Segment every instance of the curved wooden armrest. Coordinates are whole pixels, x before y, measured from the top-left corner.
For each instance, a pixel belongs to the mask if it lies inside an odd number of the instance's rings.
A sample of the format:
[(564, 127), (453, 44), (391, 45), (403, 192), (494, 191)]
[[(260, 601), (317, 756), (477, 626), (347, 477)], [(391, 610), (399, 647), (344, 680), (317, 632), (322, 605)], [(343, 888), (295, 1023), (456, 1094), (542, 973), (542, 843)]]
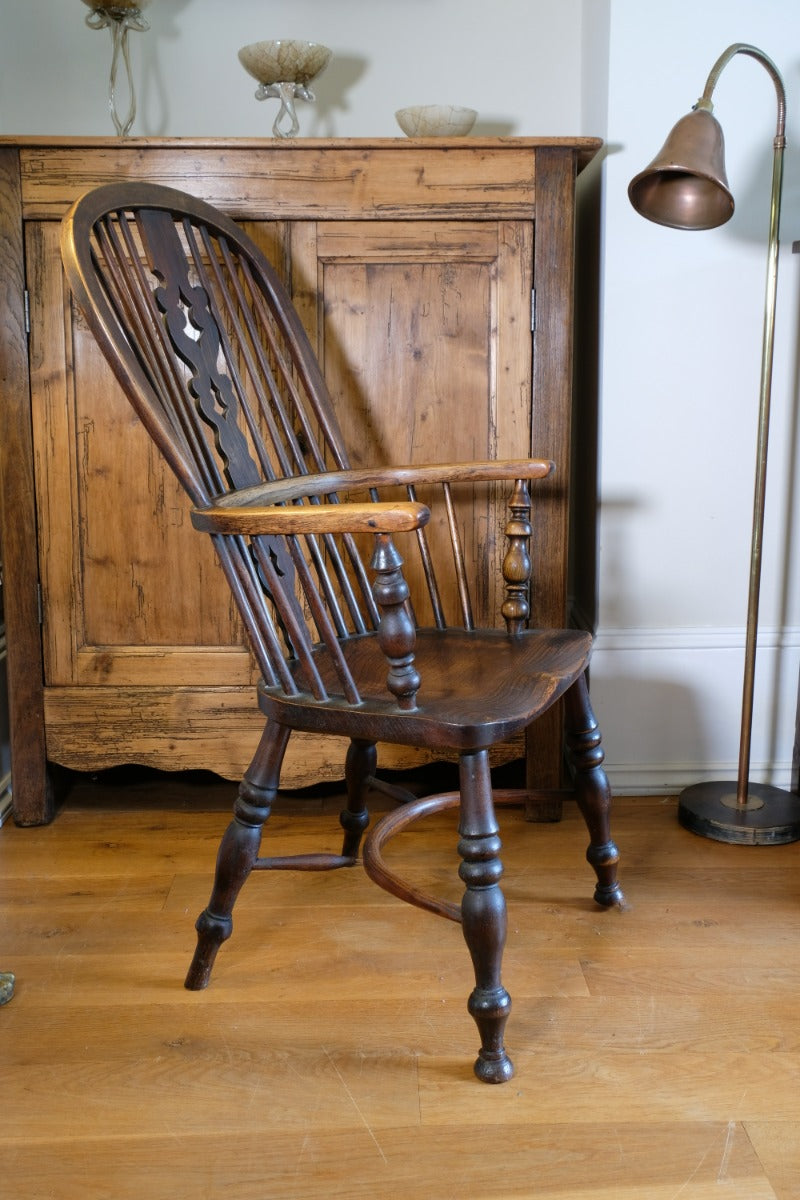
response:
[(554, 462), (543, 459), (522, 459), (518, 460), (493, 460), (459, 463), (431, 464), (332, 471), (261, 484), (217, 497), (215, 509), (242, 508), (251, 505), (265, 507), (311, 496), (322, 496), (354, 489), (465, 482), (479, 482), (544, 478), (554, 471)]
[(407, 501), (394, 503), (342, 503), (318, 505), (290, 505), (285, 507), (250, 503), (244, 506), (226, 507), (218, 505), (192, 510), (191, 519), (195, 529), (211, 533), (246, 536), (345, 533), (392, 533), (415, 530), (427, 525), (431, 511), (422, 503)]

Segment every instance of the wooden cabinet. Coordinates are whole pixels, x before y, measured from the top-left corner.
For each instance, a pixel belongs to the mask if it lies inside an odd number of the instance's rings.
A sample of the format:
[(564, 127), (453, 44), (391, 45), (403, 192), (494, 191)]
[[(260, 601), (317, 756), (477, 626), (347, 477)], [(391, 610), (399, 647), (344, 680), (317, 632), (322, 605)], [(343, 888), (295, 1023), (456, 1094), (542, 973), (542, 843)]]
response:
[[(558, 471), (535, 492), (533, 622), (561, 625), (567, 618), (567, 528), (569, 493), (575, 178), (600, 145), (595, 139), (202, 141), (0, 139), (0, 282), (5, 310), (0, 335), (0, 421), (13, 784), (16, 820), (28, 825), (52, 816), (51, 763), (88, 771), (129, 761), (168, 769), (205, 768), (236, 778), (248, 763), (262, 727), (253, 694), (255, 668), (208, 540), (191, 531), (185, 499), (149, 444), (72, 305), (61, 274), (58, 223), (70, 201), (86, 190), (108, 180), (144, 177), (198, 194), (242, 221), (285, 277), (318, 351), (354, 463), (539, 455), (554, 458)], [(342, 746), (297, 736), (287, 756), (283, 782), (295, 787), (342, 774)], [(479, 564), (499, 551), (497, 498), (487, 494), (463, 517), (469, 552)], [(555, 786), (561, 766), (557, 714), (529, 748), (529, 762), (543, 786)], [(381, 765), (400, 768), (421, 760), (412, 751), (386, 748)], [(494, 622), (499, 607), (489, 584), (478, 598), (479, 616)]]

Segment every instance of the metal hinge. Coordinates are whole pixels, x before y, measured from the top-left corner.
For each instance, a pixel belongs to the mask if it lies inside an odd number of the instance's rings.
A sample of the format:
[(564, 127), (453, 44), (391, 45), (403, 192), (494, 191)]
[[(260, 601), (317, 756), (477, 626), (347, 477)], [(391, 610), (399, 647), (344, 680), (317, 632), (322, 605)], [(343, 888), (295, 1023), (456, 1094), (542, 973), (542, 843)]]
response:
[(536, 328), (536, 292), (534, 287), (531, 291), (531, 332), (534, 332)]
[(24, 318), (26, 335), (29, 335), (31, 331), (30, 318), (30, 296), (27, 288), (24, 292)]

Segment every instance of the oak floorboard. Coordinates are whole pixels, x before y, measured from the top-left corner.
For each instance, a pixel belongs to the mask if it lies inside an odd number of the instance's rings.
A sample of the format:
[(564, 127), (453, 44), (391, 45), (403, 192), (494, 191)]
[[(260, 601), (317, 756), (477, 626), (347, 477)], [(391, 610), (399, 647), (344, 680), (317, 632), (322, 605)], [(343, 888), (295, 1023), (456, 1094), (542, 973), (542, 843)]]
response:
[[(237, 905), (234, 936), (221, 951), (209, 989), (189, 994), (181, 984), (194, 945), (194, 918), (207, 899), (217, 845), (235, 789), (228, 783), (151, 778), (122, 789), (81, 781), (52, 826), (0, 829), (0, 968), (17, 974), (17, 994), (0, 1013), (0, 1059), (4, 1105), (0, 1150), (4, 1192), (24, 1200), (218, 1200), (268, 1200), (330, 1197), (524, 1200), (800, 1200), (800, 1132), (796, 1099), (800, 1068), (800, 960), (800, 844), (773, 848), (727, 847), (692, 836), (676, 825), (674, 799), (618, 800), (613, 828), (622, 851), (627, 907), (605, 913), (592, 904), (583, 822), (571, 804), (558, 825), (530, 825), (516, 808), (501, 811), (510, 919), (504, 978), (515, 1000), (507, 1040), (518, 1074), (502, 1088), (480, 1086), (470, 1072), (478, 1040), (465, 1006), (472, 975), (460, 930), (378, 891), (358, 869), (326, 875), (259, 874), (250, 880)], [(390, 860), (424, 887), (458, 898), (453, 813), (420, 822), (391, 845)], [(285, 797), (268, 829), (276, 852), (337, 847), (339, 796)]]
[(590, 1122), (609, 1104), (620, 1121), (654, 1122), (689, 1120), (714, 1121), (791, 1120), (797, 1112), (797, 1083), (800, 1076), (800, 1056), (781, 1053), (701, 1053), (678, 1056), (671, 1052), (623, 1051), (608, 1046), (589, 1055), (584, 1051), (515, 1049), (508, 1040), (517, 1071), (514, 1084), (493, 1101), (472, 1089), (468, 1065), (454, 1055), (420, 1059), (420, 1092), (423, 1124), (436, 1123), (446, 1109), (448, 1095), (457, 1101), (463, 1119), (484, 1123), (533, 1120), (541, 1110), (543, 1092), (547, 1097), (548, 1116), (553, 1122)]
[(582, 1125), (549, 1125), (546, 1120), (536, 1126), (472, 1126), (467, 1137), (455, 1122), (450, 1128), (401, 1128), (375, 1131), (360, 1125), (342, 1134), (312, 1125), (297, 1131), (265, 1130), (265, 1136), (208, 1134), (171, 1137), (169, 1129), (152, 1138), (131, 1133), (123, 1138), (96, 1137), (80, 1143), (65, 1139), (13, 1147), (3, 1163), (15, 1179), (29, 1180), (29, 1195), (45, 1195), (51, 1200), (108, 1200), (140, 1200), (145, 1179), (149, 1200), (170, 1200), (174, 1197), (232, 1197), (236, 1200), (324, 1200), (329, 1196), (375, 1200), (406, 1200), (414, 1194), (432, 1200), (484, 1197), (494, 1200), (620, 1200), (719, 1200), (721, 1194), (734, 1200), (784, 1200), (771, 1187), (743, 1127), (695, 1122), (646, 1126), (598, 1121), (591, 1137)]
[(800, 1200), (800, 1120), (791, 1120), (784, 1122), (747, 1122), (745, 1128), (750, 1141), (763, 1165), (768, 1172), (778, 1200)]
[[(290, 1009), (283, 1000), (246, 1000), (230, 992), (212, 1001), (211, 991), (200, 997), (189, 994), (143, 1000), (132, 987), (126, 1004), (87, 994), (79, 1000), (43, 1003), (27, 988), (24, 1005), (16, 1005), (3, 1016), (3, 1066), (24, 1066), (98, 1058), (125, 1060), (150, 1048), (155, 1055), (166, 1045), (191, 1043), (196, 1038), (212, 1039), (232, 1027), (238, 1037), (278, 1050), (287, 1045), (307, 1051), (323, 1044), (338, 1051), (350, 1048), (436, 1057), (445, 1047), (471, 1054), (475, 1037), (461, 994), (451, 997), (432, 990), (413, 1007), (402, 997), (369, 999), (369, 1027), (352, 1024), (352, 1001), (325, 998), (324, 1015), (314, 1000), (294, 1001)], [(560, 1052), (565, 1045), (584, 1054), (606, 1051), (679, 1055), (800, 1053), (800, 1024), (784, 997), (738, 1001), (735, 1010), (721, 1011), (717, 999), (644, 1001), (625, 997), (584, 999), (560, 995), (516, 1004), (508, 1042), (515, 1055), (521, 1047), (536, 1054)]]

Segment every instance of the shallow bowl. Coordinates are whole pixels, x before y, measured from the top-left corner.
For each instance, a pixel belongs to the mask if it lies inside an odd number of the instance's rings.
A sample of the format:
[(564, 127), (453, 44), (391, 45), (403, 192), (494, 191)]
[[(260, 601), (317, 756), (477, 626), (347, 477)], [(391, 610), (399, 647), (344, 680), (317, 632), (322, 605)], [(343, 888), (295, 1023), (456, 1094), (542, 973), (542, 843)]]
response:
[(149, 6), (152, 0), (83, 0), (84, 4), (96, 11), (106, 11), (114, 9), (123, 14), (129, 12), (134, 12), (137, 10), (142, 10)]
[(465, 136), (472, 128), (478, 115), (476, 110), (470, 108), (452, 105), (424, 105), (402, 108), (395, 113), (396, 120), (405, 134), (410, 137), (436, 137)]
[(255, 42), (243, 47), (238, 52), (238, 57), (245, 70), (259, 82), (265, 85), (287, 82), (305, 84), (319, 74), (329, 62), (333, 51), (319, 43), (288, 39)]

